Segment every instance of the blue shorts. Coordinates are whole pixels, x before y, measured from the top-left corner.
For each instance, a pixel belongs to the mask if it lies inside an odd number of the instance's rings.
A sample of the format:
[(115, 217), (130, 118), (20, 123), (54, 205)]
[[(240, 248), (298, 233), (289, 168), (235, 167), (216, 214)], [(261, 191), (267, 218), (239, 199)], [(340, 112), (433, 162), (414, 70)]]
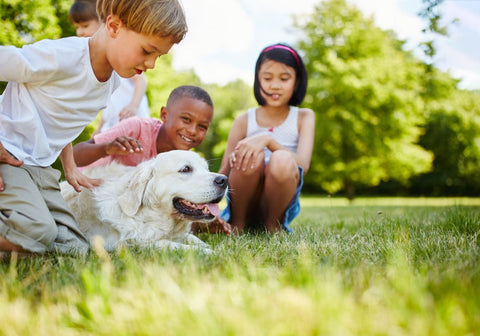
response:
[[(300, 212), (300, 204), (299, 199), (302, 187), (303, 187), (303, 168), (298, 166), (300, 177), (300, 181), (295, 193), (284, 214), (284, 219), (282, 225), (283, 229), (291, 234), (294, 231), (288, 225), (297, 217)], [(220, 217), (227, 222), (230, 222), (231, 212), (230, 189), (227, 196), (227, 205), (225, 209), (221, 213)]]

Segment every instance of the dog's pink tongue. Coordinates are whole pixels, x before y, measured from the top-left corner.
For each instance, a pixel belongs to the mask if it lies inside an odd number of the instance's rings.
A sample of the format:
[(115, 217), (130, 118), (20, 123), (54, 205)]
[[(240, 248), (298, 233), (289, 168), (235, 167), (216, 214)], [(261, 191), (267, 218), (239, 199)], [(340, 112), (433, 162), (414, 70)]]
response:
[(219, 207), (217, 203), (211, 203), (206, 205), (212, 215), (217, 216), (221, 215), (220, 214), (220, 210)]

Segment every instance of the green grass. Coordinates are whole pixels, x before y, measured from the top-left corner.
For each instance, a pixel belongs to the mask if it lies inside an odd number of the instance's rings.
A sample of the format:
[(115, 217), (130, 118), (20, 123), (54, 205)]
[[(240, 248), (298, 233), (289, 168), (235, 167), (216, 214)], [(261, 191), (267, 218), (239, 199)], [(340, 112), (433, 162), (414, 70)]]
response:
[(202, 239), (211, 244), (216, 253), (207, 257), (193, 252), (160, 252), (136, 249), (123, 250), (113, 254), (93, 253), (83, 260), (62, 256), (14, 260), (0, 264), (0, 335), (371, 335), (480, 335), (480, 199), (435, 199), (363, 198), (350, 203), (343, 199), (323, 197), (303, 197), (302, 212), (292, 225), (294, 235), (246, 235), (238, 237), (227, 237), (219, 235), (201, 235)]

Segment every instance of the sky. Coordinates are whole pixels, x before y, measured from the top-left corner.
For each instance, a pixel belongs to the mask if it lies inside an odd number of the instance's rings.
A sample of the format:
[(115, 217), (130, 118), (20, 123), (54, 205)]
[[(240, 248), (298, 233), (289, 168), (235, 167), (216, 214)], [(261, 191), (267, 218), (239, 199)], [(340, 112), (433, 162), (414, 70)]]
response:
[[(171, 52), (174, 58), (173, 65), (177, 70), (193, 69), (204, 83), (216, 83), (223, 85), (232, 80), (241, 79), (248, 83), (253, 83), (254, 64), (259, 53), (265, 46), (278, 42), (286, 42), (294, 45), (301, 36), (301, 32), (293, 28), (293, 16), (306, 17), (313, 11), (314, 6), (323, 0), (181, 0), (186, 13), (189, 30), (184, 40), (173, 47)], [(449, 37), (434, 37), (437, 44), (437, 56), (433, 63), (441, 70), (447, 71), (455, 78), (460, 79), (459, 87), (466, 89), (480, 89), (480, 45), (479, 41), (480, 31), (480, 0), (444, 0), (440, 8), (444, 20), (449, 23), (458, 18), (457, 23), (449, 25)], [(378, 27), (395, 31), (398, 38), (406, 40), (405, 48), (412, 50), (418, 57), (422, 57), (417, 47), (420, 41), (425, 39), (421, 31), (427, 22), (416, 15), (422, 7), (422, 0), (346, 0), (363, 12), (366, 17), (373, 17)]]

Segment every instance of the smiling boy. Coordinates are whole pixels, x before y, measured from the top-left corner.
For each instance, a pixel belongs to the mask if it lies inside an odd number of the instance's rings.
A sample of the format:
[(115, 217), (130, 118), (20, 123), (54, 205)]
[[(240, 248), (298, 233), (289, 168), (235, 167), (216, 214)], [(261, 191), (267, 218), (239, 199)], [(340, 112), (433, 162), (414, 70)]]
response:
[(175, 88), (169, 96), (166, 106), (162, 107), (160, 113), (160, 119), (134, 117), (126, 119), (115, 126), (87, 141), (75, 145), (73, 150), (76, 163), (79, 167), (88, 166), (102, 166), (114, 161), (131, 166), (135, 166), (143, 161), (154, 157), (159, 153), (177, 149), (189, 150), (198, 146), (202, 143), (213, 117), (213, 103), (208, 93), (200, 87), (187, 85)]

